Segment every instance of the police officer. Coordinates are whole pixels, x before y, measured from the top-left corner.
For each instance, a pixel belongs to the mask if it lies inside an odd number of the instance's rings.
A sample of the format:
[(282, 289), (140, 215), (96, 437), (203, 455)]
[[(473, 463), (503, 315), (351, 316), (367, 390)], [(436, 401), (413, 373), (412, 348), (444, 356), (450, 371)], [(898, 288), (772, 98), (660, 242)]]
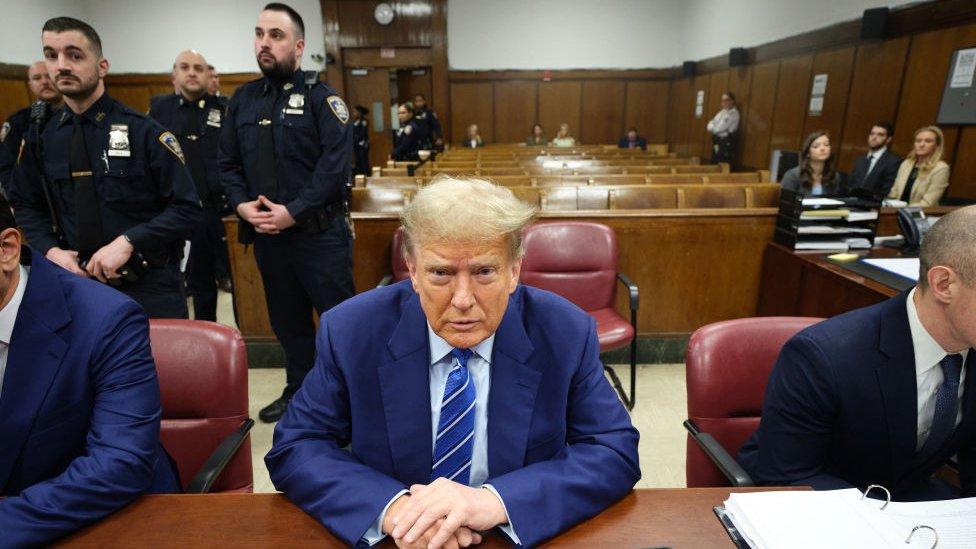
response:
[(153, 120), (120, 104), (105, 93), (104, 79), (110, 63), (103, 57), (100, 36), (86, 23), (66, 16), (49, 19), (43, 26), (42, 39), (46, 69), (65, 99), (65, 106), (54, 113), (39, 136), (30, 128), (21, 159), (13, 171), (12, 202), (29, 242), (48, 259), (71, 272), (114, 285), (142, 305), (150, 317), (186, 318), (188, 312), (178, 265), (183, 244), (200, 218), (200, 206), (177, 139)]
[[(31, 107), (27, 107), (12, 114), (0, 127), (0, 186), (5, 194), (8, 190), (13, 167), (19, 155), (22, 141), (26, 134), (29, 123)], [(50, 105), (51, 112), (60, 108), (63, 104), (62, 96), (48, 75), (44, 61), (38, 61), (28, 68), (28, 86), (36, 101), (42, 101)]]
[(357, 104), (352, 112), (352, 124), (354, 159), (354, 167), (353, 171), (354, 175), (369, 175), (370, 171), (369, 160), (369, 122), (367, 118), (368, 110), (363, 106)]
[(443, 134), (440, 122), (435, 112), (431, 111), (427, 107), (425, 96), (421, 94), (417, 94), (413, 100), (413, 104), (414, 118), (420, 131), (419, 139), (421, 148), (429, 150), (432, 149), (443, 150)]
[(195, 229), (192, 237), (187, 267), (187, 288), (193, 299), (195, 319), (216, 321), (217, 298), (218, 266), (229, 262), (225, 233), (221, 218), (226, 202), (217, 167), (218, 140), (228, 100), (208, 94), (210, 75), (206, 61), (198, 52), (187, 50), (178, 55), (173, 66), (173, 78), (179, 92), (160, 97), (151, 103), (149, 115), (177, 136), (203, 207), (202, 221)]
[(315, 339), (312, 309), (322, 313), (354, 294), (351, 264), (351, 233), (343, 213), (350, 177), (352, 145), (348, 108), (334, 90), (319, 82), (317, 73), (299, 70), (305, 44), (303, 18), (289, 6), (272, 2), (260, 13), (255, 29), (254, 50), (263, 78), (240, 86), (230, 101), (220, 140), (219, 163), (221, 178), (231, 205), (241, 219), (239, 227), (240, 240), (246, 244), (253, 239), (254, 255), (262, 277), (272, 327), (285, 352), (287, 383), (281, 396), (258, 413), (265, 423), (278, 420), (314, 363)]
[(399, 128), (395, 131), (394, 138), (394, 149), (391, 155), (392, 160), (402, 161), (419, 160), (418, 151), (422, 148), (419, 136), (421, 131), (418, 126), (417, 122), (413, 119), (413, 107), (408, 103), (404, 103), (398, 107)]

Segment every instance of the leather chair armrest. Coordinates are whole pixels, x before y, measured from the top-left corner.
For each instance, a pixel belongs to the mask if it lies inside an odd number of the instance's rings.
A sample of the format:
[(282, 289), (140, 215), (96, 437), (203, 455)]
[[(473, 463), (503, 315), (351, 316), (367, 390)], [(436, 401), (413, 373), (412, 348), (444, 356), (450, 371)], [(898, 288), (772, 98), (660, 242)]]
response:
[(682, 423), (698, 445), (715, 465), (726, 477), (734, 487), (750, 487), (755, 485), (750, 476), (712, 435), (700, 431), (691, 420), (687, 420)]
[(629, 295), (630, 311), (637, 311), (639, 307), (639, 291), (638, 287), (628, 276), (623, 273), (618, 272), (617, 277), (618, 281), (625, 285), (628, 289)]
[(208, 493), (213, 484), (244, 442), (255, 422), (250, 418), (243, 421), (240, 427), (234, 432), (225, 437), (187, 486), (185, 492), (199, 494)]

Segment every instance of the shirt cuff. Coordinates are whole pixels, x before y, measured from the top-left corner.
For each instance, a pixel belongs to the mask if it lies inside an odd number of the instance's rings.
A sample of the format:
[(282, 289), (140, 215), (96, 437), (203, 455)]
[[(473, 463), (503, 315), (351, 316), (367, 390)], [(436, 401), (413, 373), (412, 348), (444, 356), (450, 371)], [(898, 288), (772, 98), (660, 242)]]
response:
[(499, 525), (498, 528), (516, 545), (521, 546), (521, 542), (514, 529), (514, 526), (509, 515), (503, 499), (494, 487), (488, 483), (481, 486), (488, 490), (496, 496), (501, 504), (507, 520), (507, 524)]
[(377, 519), (361, 538), (360, 543), (368, 546), (372, 546), (383, 540), (386, 536), (382, 531), (382, 525), (387, 511), (394, 501), (404, 494), (410, 493), (405, 488), (393, 496), (385, 506)]

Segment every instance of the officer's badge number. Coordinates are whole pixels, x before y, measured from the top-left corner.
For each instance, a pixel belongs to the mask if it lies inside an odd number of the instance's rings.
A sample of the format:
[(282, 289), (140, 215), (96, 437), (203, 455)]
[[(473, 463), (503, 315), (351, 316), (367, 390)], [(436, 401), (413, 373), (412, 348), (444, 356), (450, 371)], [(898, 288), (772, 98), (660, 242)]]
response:
[(181, 163), (185, 164), (185, 158), (183, 152), (177, 139), (171, 132), (166, 131), (158, 137), (159, 142), (175, 156), (179, 159)]
[(304, 113), (305, 95), (298, 93), (294, 93), (289, 96), (288, 105), (284, 110), (285, 114), (300, 115)]
[(325, 100), (335, 115), (340, 121), (342, 124), (346, 124), (349, 119), (349, 112), (347, 106), (339, 96), (332, 95)]
[(208, 113), (207, 118), (207, 124), (214, 127), (221, 127), (221, 111), (216, 108), (211, 108)]

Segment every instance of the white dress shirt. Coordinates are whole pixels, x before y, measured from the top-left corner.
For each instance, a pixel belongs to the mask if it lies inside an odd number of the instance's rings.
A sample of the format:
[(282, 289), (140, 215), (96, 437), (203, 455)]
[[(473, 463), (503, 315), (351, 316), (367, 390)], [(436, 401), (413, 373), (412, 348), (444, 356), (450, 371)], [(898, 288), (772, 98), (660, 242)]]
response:
[[(931, 429), (935, 411), (937, 393), (944, 380), (944, 375), (939, 363), (948, 353), (938, 344), (921, 323), (914, 300), (917, 289), (912, 289), (907, 298), (907, 313), (914, 351), (917, 391), (917, 435), (916, 450), (920, 450), (929, 436)], [(966, 372), (965, 366), (961, 372), (958, 395), (961, 404), (965, 380)], [(956, 419), (956, 427), (962, 421), (962, 408), (960, 404)], [(968, 354), (968, 349), (960, 352), (964, 365)]]
[[(490, 387), (490, 366), (495, 334), (471, 348), (472, 354), (467, 363), (467, 367), (475, 388), (474, 428), (471, 465), (468, 485), (474, 487), (483, 487), (492, 492), (500, 500), (507, 518), (508, 514), (500, 494), (489, 484), (483, 484), (488, 477), (487, 442), (487, 412)], [(431, 361), (429, 375), (432, 439), (433, 446), (432, 451), (436, 451), (436, 441), (443, 398), (448, 376), (457, 364), (451, 352), (453, 347), (446, 341), (435, 333), (428, 324), (428, 336)], [(408, 490), (402, 490), (389, 501), (377, 520), (362, 538), (370, 545), (376, 544), (386, 536), (382, 532), (382, 524), (389, 506)], [(508, 524), (498, 527), (518, 545), (520, 542), (509, 519)]]
[(869, 166), (865, 174), (866, 177), (869, 173), (870, 174), (877, 162), (887, 149), (887, 147), (882, 147), (872, 152), (868, 155), (870, 158), (869, 162)]
[(712, 120), (708, 122), (707, 127), (708, 131), (719, 137), (725, 137), (734, 132), (738, 129), (740, 118), (740, 114), (735, 106), (728, 109), (721, 109)]
[(12, 334), (18, 313), (26, 288), (29, 271), (27, 267), (21, 265), (19, 268), (19, 281), (10, 302), (0, 310), (0, 395), (2, 395), (3, 381), (8, 358), (8, 352)]

